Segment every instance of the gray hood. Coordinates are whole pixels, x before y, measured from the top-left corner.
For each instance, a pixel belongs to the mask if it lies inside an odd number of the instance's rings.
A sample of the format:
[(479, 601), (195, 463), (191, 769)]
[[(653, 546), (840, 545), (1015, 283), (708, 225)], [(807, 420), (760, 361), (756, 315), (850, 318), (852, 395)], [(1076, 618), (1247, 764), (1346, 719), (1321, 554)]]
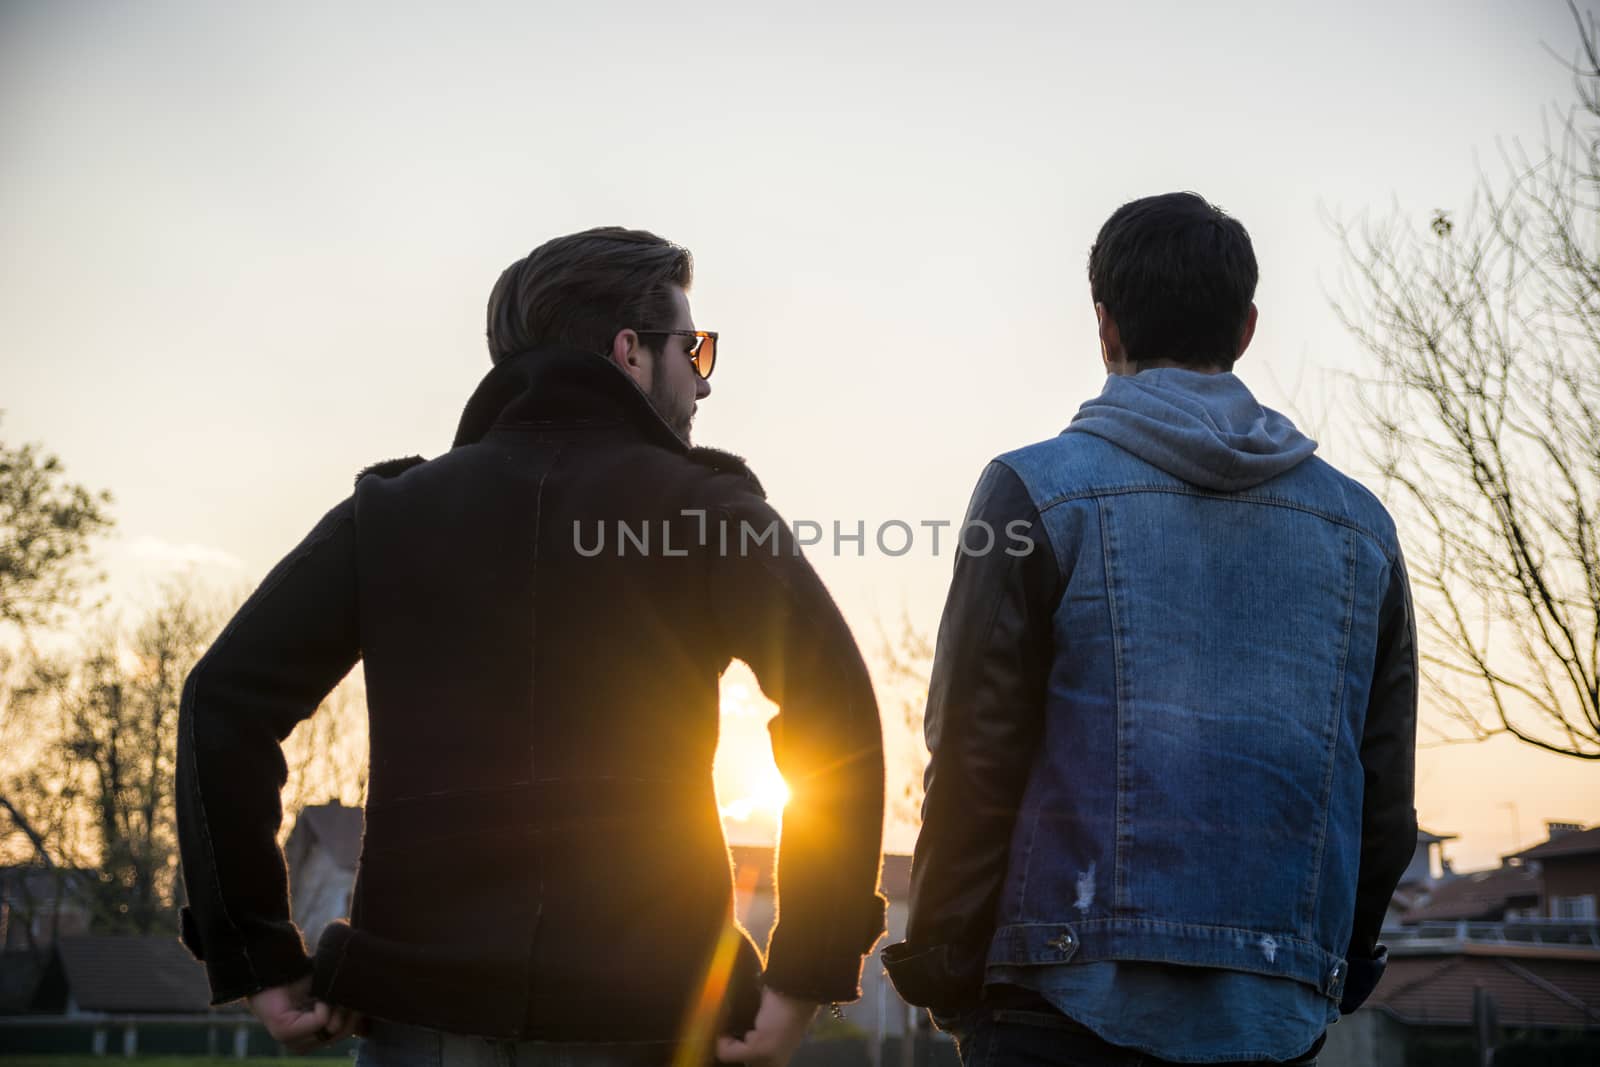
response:
[(1299, 432), (1288, 418), (1259, 404), (1241, 380), (1232, 373), (1211, 374), (1174, 368), (1157, 368), (1131, 376), (1110, 375), (1100, 396), (1084, 403), (1065, 432), (1085, 432), (1103, 438), (1176, 477), (1208, 490), (1235, 491), (1249, 488), (1285, 472), (1313, 454), (1317, 443)]

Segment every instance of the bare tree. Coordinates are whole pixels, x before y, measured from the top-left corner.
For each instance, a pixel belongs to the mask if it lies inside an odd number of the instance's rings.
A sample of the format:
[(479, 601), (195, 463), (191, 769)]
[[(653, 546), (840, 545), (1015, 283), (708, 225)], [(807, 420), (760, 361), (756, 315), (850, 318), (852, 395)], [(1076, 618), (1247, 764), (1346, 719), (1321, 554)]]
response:
[(368, 762), (368, 735), (364, 686), (354, 672), (329, 694), (311, 718), (297, 727), (283, 747), (289, 775), (283, 793), (284, 824), (280, 831), (285, 840), (292, 827), (293, 820), (304, 807), (318, 803), (337, 802), (349, 807), (362, 807), (366, 794)]
[[(152, 610), (131, 629), (106, 625), (83, 646), (52, 654), (33, 653), (13, 694), (8, 732), (19, 744), (0, 755), (0, 811), (11, 815), (11, 825), (0, 824), (0, 859), (25, 859), (66, 872), (92, 872), (91, 923), (104, 932), (164, 932), (172, 929), (177, 883), (174, 777), (178, 711), (185, 681), (226, 614), (184, 584), (167, 587)], [(356, 806), (364, 799), (366, 775), (365, 700), (354, 677), (337, 688), (312, 719), (300, 725), (286, 743), (285, 834), (303, 805), (332, 798)]]
[(1577, 104), (1551, 114), (1541, 150), (1502, 146), (1503, 177), (1481, 176), (1473, 200), (1460, 215), (1435, 210), (1423, 231), (1397, 220), (1380, 226), (1334, 222), (1352, 270), (1337, 312), (1376, 360), (1377, 373), (1357, 387), (1372, 460), (1389, 484), (1426, 633), (1423, 646), (1431, 696), (1453, 722), (1448, 739), (1480, 739), (1503, 733), (1542, 749), (1584, 759), (1600, 759), (1600, 32), (1573, 6), (1580, 44), (1573, 71)]
[(923, 740), (923, 724), (934, 653), (933, 645), (914, 625), (908, 614), (902, 613), (898, 633), (891, 637), (880, 623), (878, 627), (878, 653), (886, 683), (883, 704), (897, 704), (902, 724), (912, 741), (913, 758), (906, 761), (902, 770), (906, 776), (903, 787), (890, 799), (892, 813), (914, 824), (920, 824), (923, 793), (923, 772), (929, 758)]
[(13, 694), (42, 745), (36, 757), (6, 784), (6, 790), (44, 844), (39, 847), (67, 865), (98, 872), (91, 899), (93, 925), (107, 932), (151, 932), (169, 930), (177, 860), (172, 789), (178, 707), (186, 676), (202, 652), (214, 622), (186, 589), (172, 586), (132, 633), (105, 632), (78, 654), (34, 657), (25, 682)]

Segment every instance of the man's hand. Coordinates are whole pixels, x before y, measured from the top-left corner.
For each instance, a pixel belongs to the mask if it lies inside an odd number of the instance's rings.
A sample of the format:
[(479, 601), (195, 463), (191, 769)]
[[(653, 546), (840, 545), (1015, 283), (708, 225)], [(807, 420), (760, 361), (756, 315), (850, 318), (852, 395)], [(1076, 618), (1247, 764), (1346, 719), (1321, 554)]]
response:
[(717, 1057), (720, 1062), (745, 1064), (751, 1067), (785, 1067), (802, 1040), (819, 1007), (817, 1003), (796, 998), (765, 988), (753, 1029), (740, 1038), (720, 1037), (717, 1044)]
[(248, 1008), (266, 1028), (270, 1036), (296, 1054), (303, 1054), (345, 1039), (354, 1033), (363, 1020), (358, 1013), (311, 998), (311, 976), (307, 976), (293, 983), (266, 989), (247, 998)]

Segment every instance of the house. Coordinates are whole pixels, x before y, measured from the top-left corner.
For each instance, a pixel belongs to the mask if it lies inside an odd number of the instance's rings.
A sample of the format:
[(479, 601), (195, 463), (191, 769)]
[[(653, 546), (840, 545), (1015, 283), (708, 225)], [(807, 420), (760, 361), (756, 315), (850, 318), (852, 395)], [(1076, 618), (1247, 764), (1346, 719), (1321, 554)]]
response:
[(1473, 1024), (1474, 989), (1483, 988), (1493, 997), (1498, 1025), (1509, 1030), (1589, 1030), (1600, 1038), (1600, 953), (1566, 958), (1549, 955), (1516, 955), (1495, 951), (1469, 951), (1457, 953), (1395, 957), (1368, 1004), (1407, 1026), (1467, 1028)]
[[(1399, 880), (1400, 886), (1431, 886), (1449, 877), (1450, 871), (1448, 863), (1443, 856), (1443, 843), (1457, 839), (1457, 834), (1435, 834), (1418, 827), (1417, 844), (1411, 861)], [(1432, 874), (1435, 866), (1441, 871), (1440, 876)]]
[(26, 1013), (0, 1018), (0, 1055), (24, 1052), (69, 1052), (131, 1056), (142, 1052), (231, 1053), (238, 1056), (277, 1048), (240, 1002), (221, 1008), (211, 1008), (209, 986), (203, 966), (194, 960), (174, 935), (64, 936), (53, 944), (50, 960)]
[(1470, 942), (1447, 947), (1410, 946), (1397, 953), (1394, 945), (1383, 981), (1360, 1011), (1333, 1024), (1318, 1062), (1326, 1067), (1407, 1067), (1410, 1063), (1468, 1063), (1477, 1034), (1484, 1028), (1506, 1063), (1600, 1063), (1600, 951)]
[(54, 962), (35, 1005), (36, 1010), (61, 1012), (67, 1014), (181, 1014), (206, 1013), (209, 1009), (209, 987), (203, 966), (196, 962), (174, 935), (116, 936), (67, 936), (57, 943)]
[(1597, 901), (1600, 897), (1600, 826), (1582, 829), (1575, 823), (1548, 822), (1548, 840), (1514, 855), (1522, 863), (1535, 866), (1541, 872), (1544, 886), (1544, 916), (1554, 919), (1598, 920)]
[[(1390, 950), (1387, 972), (1365, 1008), (1334, 1025), (1320, 1061), (1329, 1067), (1396, 1067), (1415, 1062), (1451, 1062), (1471, 1046), (1480, 1030), (1493, 1035), (1507, 1062), (1600, 1063), (1600, 923), (1595, 920), (1595, 899), (1600, 893), (1600, 828), (1585, 831), (1573, 824), (1551, 823), (1549, 841), (1503, 858), (1500, 868), (1456, 875), (1441, 863), (1441, 877), (1421, 881), (1422, 862), (1416, 859), (1390, 910), (1399, 920), (1385, 925), (1383, 940)], [(1446, 837), (1419, 832), (1418, 857)]]
[[(1383, 927), (1387, 929), (1404, 923), (1408, 912), (1423, 901), (1440, 885), (1455, 877), (1448, 860), (1443, 855), (1443, 844), (1458, 837), (1454, 834), (1435, 834), (1419, 827), (1415, 849), (1411, 860), (1401, 877), (1384, 916)], [(1439, 876), (1432, 873), (1437, 866)]]
[(302, 931), (308, 945), (315, 945), (328, 922), (348, 916), (353, 888), (360, 857), (364, 822), (363, 809), (345, 806), (335, 801), (327, 804), (308, 806), (302, 809), (285, 844), (285, 854), (290, 874), (290, 891), (293, 919)]
[(1401, 923), (1452, 921), (1495, 922), (1511, 919), (1538, 917), (1541, 913), (1541, 879), (1536, 866), (1504, 864), (1501, 868), (1459, 875), (1419, 896), (1401, 915)]
[(34, 951), (43, 950), (58, 936), (82, 935), (88, 931), (91, 912), (88, 893), (95, 872), (74, 869), (28, 864), (0, 867), (0, 952)]
[(56, 938), (87, 934), (91, 916), (90, 891), (94, 872), (33, 864), (0, 867), (0, 1016), (29, 1012), (48, 966)]

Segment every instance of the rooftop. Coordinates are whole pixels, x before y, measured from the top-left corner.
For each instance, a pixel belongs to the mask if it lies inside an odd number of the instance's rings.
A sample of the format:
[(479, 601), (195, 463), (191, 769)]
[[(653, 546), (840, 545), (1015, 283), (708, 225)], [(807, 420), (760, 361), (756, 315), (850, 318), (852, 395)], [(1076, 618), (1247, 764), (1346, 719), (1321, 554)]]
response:
[(175, 936), (150, 935), (146, 936), (83, 936), (62, 938), (56, 947), (70, 996), (80, 1011), (102, 1013), (203, 1013), (209, 1010), (209, 987), (203, 966), (194, 960)]
[(1481, 986), (1492, 995), (1500, 1025), (1518, 1028), (1600, 1028), (1600, 957), (1592, 961), (1545, 959), (1514, 959), (1498, 956), (1449, 954), (1391, 959), (1386, 974), (1368, 1003), (1409, 1025), (1471, 1026), (1474, 990)]
[(1536, 871), (1526, 866), (1509, 867), (1469, 873), (1439, 885), (1416, 901), (1403, 915), (1403, 921), (1409, 923), (1432, 920), (1490, 920), (1503, 918), (1509, 907), (1537, 905), (1541, 892), (1541, 877)]
[(357, 868), (360, 857), (364, 827), (363, 808), (344, 806), (338, 803), (307, 806), (300, 811), (292, 832), (288, 851), (293, 859), (298, 859), (309, 853), (311, 846), (315, 844), (326, 850), (340, 867), (353, 871)]
[(1581, 855), (1600, 852), (1600, 825), (1588, 829), (1564, 833), (1514, 855), (1524, 860), (1546, 860), (1551, 858)]

